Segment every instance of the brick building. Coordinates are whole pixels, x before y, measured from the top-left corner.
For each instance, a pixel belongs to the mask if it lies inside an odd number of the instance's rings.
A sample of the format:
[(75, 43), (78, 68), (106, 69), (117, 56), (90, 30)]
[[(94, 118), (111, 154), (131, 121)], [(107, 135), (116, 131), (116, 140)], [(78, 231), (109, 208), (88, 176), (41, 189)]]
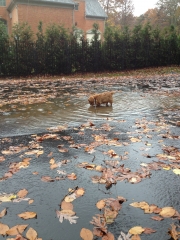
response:
[(49, 23), (54, 23), (62, 25), (66, 28), (72, 29), (73, 25), (79, 30), (83, 30), (89, 40), (92, 36), (91, 30), (94, 23), (97, 23), (99, 26), (99, 32), (101, 35), (104, 31), (105, 23), (107, 16), (97, 0), (35, 0), (0, 0), (0, 20), (4, 22), (7, 25), (8, 33), (11, 33), (13, 24), (18, 23), (27, 22), (31, 27), (34, 32), (37, 32), (37, 26), (41, 20), (45, 29)]

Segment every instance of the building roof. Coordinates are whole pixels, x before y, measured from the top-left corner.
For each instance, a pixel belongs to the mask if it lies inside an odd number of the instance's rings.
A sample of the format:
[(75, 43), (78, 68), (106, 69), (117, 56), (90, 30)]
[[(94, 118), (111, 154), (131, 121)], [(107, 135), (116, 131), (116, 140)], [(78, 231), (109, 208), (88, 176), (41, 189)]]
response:
[[(100, 18), (104, 19), (108, 17), (107, 16), (103, 9), (99, 3), (98, 0), (84, 0), (85, 2), (85, 11), (86, 17), (93, 18)], [(54, 6), (58, 5), (62, 5), (67, 7), (74, 8), (74, 5), (78, 3), (73, 0), (29, 0), (28, 3), (35, 4), (41, 4), (45, 3), (48, 5), (54, 5)], [(10, 12), (15, 5), (16, 2), (21, 3), (27, 3), (27, 0), (12, 0), (10, 4), (7, 9)]]
[(96, 17), (107, 18), (107, 16), (105, 12), (99, 3), (98, 0), (85, 0), (86, 4), (86, 16), (89, 17), (87, 16), (92, 17)]

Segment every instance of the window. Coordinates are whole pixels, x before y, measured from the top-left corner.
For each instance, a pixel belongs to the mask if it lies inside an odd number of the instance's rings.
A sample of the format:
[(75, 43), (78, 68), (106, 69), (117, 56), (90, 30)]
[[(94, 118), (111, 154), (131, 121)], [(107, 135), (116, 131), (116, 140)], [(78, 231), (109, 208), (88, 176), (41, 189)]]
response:
[(6, 0), (0, 0), (0, 6), (6, 6)]
[(75, 10), (79, 10), (79, 3), (76, 3), (74, 8)]
[[(89, 30), (88, 32), (87, 30), (86, 37), (89, 42), (91, 42), (93, 40), (94, 34), (92, 31), (93, 30)], [(101, 40), (101, 34), (99, 30), (98, 33), (98, 40)]]

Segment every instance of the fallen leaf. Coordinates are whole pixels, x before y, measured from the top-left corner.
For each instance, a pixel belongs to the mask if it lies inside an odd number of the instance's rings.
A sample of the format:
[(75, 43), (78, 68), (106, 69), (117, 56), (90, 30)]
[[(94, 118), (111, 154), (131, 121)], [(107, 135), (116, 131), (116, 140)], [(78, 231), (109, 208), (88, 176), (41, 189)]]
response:
[(78, 197), (79, 196), (83, 196), (85, 192), (84, 188), (78, 188), (75, 192), (76, 196)]
[(167, 218), (173, 217), (174, 216), (176, 211), (175, 210), (174, 208), (170, 207), (166, 207), (162, 208), (162, 209), (160, 213), (159, 213), (162, 217)]
[(68, 179), (72, 180), (76, 180), (77, 178), (76, 174), (74, 173), (70, 173), (72, 174), (67, 175)]
[(114, 240), (114, 235), (110, 232), (109, 232), (103, 236), (102, 239), (103, 240)]
[(150, 234), (156, 232), (156, 231), (151, 228), (145, 228), (143, 233), (148, 234)]
[(132, 240), (141, 240), (140, 236), (138, 235), (133, 235), (131, 239)]
[(27, 228), (28, 225), (17, 225), (9, 229), (6, 233), (8, 235), (18, 235), (20, 232), (20, 234), (24, 232), (23, 231)]
[(6, 212), (7, 214), (7, 209), (6, 208), (0, 212), (0, 217), (1, 219), (4, 215), (5, 217)]
[(20, 214), (17, 215), (21, 218), (26, 219), (34, 218), (38, 215), (34, 212), (24, 212)]
[(136, 235), (142, 234), (140, 233), (144, 232), (145, 229), (140, 226), (136, 226), (132, 228), (129, 230), (130, 235), (131, 234)]
[(1, 194), (0, 197), (0, 202), (10, 202), (17, 197), (15, 196), (17, 195), (11, 194)]
[(84, 240), (93, 240), (93, 234), (89, 229), (83, 228), (82, 228), (80, 232), (80, 237)]
[(32, 200), (31, 198), (28, 203), (31, 204), (34, 202), (33, 198)]
[(173, 172), (178, 175), (180, 175), (180, 169), (174, 169)]
[(76, 213), (70, 209), (62, 209), (64, 210), (59, 211), (59, 213), (65, 215), (74, 216)]
[(101, 210), (102, 209), (105, 207), (105, 201), (103, 200), (101, 200), (96, 203), (96, 207)]
[(33, 228), (29, 228), (26, 234), (27, 239), (32, 240), (36, 240), (37, 238), (37, 233)]
[(61, 209), (66, 210), (73, 210), (73, 204), (70, 202), (62, 201), (61, 205)]
[(180, 235), (180, 232), (177, 232), (176, 229), (177, 226), (173, 223), (174, 224), (171, 224), (172, 229), (169, 229), (168, 233), (174, 240), (178, 240)]
[(165, 219), (159, 216), (154, 216), (150, 218), (157, 221), (161, 221)]
[(9, 226), (2, 223), (0, 223), (0, 235), (6, 235), (6, 233), (9, 229)]
[(21, 190), (17, 193), (18, 198), (19, 197), (20, 198), (24, 198), (28, 193), (29, 192), (25, 189), (23, 189)]

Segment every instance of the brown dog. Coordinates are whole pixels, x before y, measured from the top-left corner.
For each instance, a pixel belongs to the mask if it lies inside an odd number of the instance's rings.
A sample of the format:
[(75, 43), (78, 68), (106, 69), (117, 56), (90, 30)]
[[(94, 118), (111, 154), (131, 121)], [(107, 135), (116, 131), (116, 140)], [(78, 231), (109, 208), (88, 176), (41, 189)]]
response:
[(106, 105), (107, 107), (109, 102), (112, 107), (113, 100), (112, 95), (115, 93), (113, 92), (103, 92), (103, 93), (91, 95), (88, 100), (90, 105), (100, 106), (102, 104), (106, 103)]

